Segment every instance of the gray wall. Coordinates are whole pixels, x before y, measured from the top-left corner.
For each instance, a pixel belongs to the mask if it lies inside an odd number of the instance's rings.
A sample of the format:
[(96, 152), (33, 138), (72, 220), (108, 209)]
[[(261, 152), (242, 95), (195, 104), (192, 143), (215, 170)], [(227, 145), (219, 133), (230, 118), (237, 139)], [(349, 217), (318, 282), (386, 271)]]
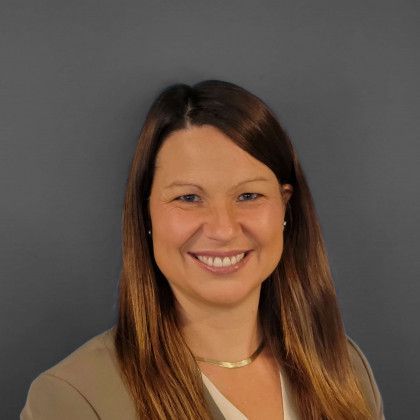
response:
[(238, 83), (261, 97), (272, 107), (292, 136), (310, 182), (323, 228), (347, 331), (361, 346), (372, 365), (384, 399), (388, 419), (420, 419), (417, 393), (420, 388), (419, 349), (419, 177), (417, 165), (419, 156), (419, 3), (415, 1), (210, 1), (23, 1), (1, 1), (0, 30), (2, 43), (0, 72), (1, 108), (0, 178), (1, 188), (1, 273), (0, 419), (14, 419), (22, 407), (31, 380), (86, 340), (114, 324), (117, 282), (120, 265), (120, 217), (126, 177), (136, 139), (148, 106), (159, 90), (170, 83), (216, 78)]

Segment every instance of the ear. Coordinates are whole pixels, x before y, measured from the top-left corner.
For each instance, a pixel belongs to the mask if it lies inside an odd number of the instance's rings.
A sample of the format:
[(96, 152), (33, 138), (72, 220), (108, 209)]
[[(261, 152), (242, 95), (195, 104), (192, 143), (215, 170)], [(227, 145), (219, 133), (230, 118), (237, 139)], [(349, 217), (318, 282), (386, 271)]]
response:
[(289, 200), (293, 193), (293, 186), (290, 184), (282, 184), (281, 187), (281, 193), (283, 200), (284, 205), (286, 206)]
[(151, 220), (150, 203), (150, 194), (149, 197), (147, 199), (147, 215), (146, 226), (147, 230), (151, 230)]

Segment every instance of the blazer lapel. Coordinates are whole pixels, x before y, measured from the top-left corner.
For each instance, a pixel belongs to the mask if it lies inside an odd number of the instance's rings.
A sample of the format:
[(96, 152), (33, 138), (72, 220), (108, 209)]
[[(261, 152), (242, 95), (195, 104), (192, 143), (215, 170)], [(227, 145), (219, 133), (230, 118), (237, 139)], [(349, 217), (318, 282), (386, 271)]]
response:
[(204, 389), (204, 394), (208, 408), (212, 416), (213, 420), (226, 420), (222, 413), (213, 399), (210, 394), (206, 386), (203, 383)]

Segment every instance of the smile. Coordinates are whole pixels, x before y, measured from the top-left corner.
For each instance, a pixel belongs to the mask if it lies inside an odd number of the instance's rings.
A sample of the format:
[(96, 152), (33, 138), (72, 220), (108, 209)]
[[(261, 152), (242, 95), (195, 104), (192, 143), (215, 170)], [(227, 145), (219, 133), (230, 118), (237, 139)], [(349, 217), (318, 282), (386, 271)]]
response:
[(197, 255), (196, 257), (205, 264), (212, 267), (226, 267), (231, 266), (235, 264), (243, 259), (245, 255), (245, 253), (241, 253), (235, 256), (221, 258), (219, 257), (213, 257)]
[(204, 270), (209, 271), (213, 273), (224, 274), (232, 273), (237, 271), (245, 265), (249, 258), (251, 251), (247, 251), (230, 257), (217, 257), (205, 256), (197, 255), (189, 253), (189, 254), (198, 265)]

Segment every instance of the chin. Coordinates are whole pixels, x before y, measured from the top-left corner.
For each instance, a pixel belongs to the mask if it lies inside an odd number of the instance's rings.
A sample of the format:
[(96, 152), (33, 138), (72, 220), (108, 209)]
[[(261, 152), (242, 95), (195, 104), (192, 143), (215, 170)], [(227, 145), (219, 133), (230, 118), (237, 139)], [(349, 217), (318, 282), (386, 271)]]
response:
[(245, 288), (241, 285), (235, 284), (230, 284), (223, 287), (218, 286), (214, 290), (208, 289), (204, 292), (199, 293), (200, 300), (208, 305), (230, 308), (256, 300), (259, 301), (259, 299), (261, 284), (258, 285), (252, 288)]

